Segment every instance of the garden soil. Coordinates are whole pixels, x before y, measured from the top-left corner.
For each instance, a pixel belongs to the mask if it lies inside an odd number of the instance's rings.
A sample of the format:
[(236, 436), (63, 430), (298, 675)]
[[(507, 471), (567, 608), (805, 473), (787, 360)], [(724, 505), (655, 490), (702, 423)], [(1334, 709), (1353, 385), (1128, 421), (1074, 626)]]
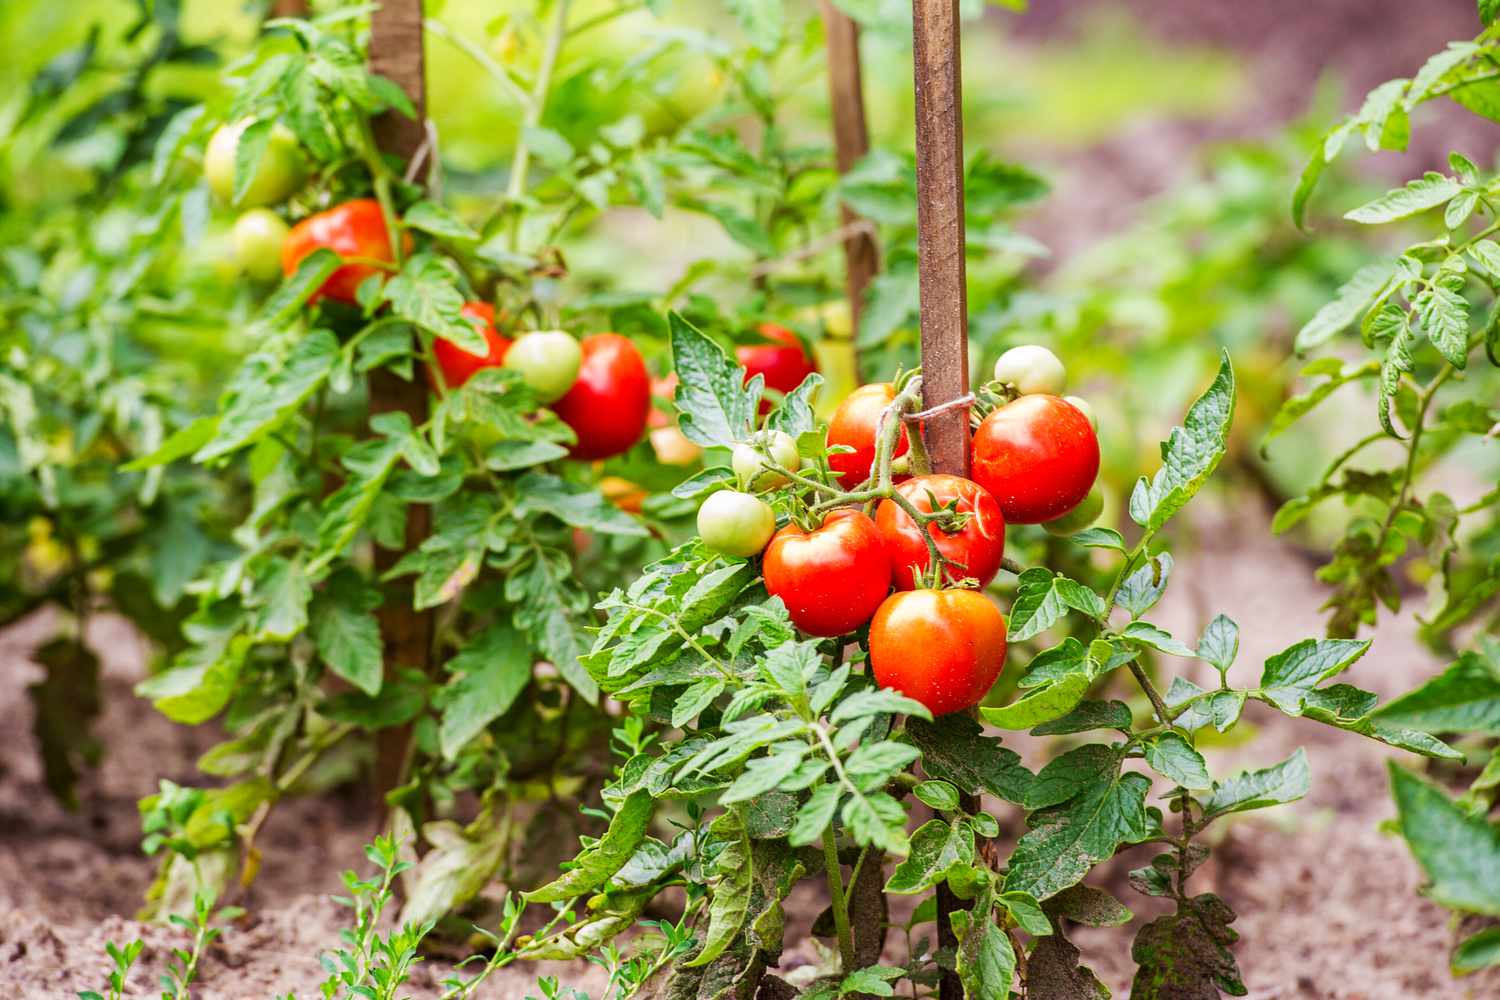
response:
[[(1313, 760), (1313, 791), (1303, 802), (1222, 824), (1212, 860), (1194, 877), (1195, 892), (1214, 891), (1239, 912), (1237, 956), (1253, 1000), (1464, 1000), (1500, 997), (1500, 971), (1454, 981), (1445, 960), (1456, 938), (1448, 913), (1418, 895), (1422, 875), (1401, 842), (1378, 828), (1393, 812), (1387, 792), (1386, 761), (1396, 755), (1373, 741), (1265, 712), (1250, 706), (1259, 733), (1249, 745), (1208, 751), (1214, 774), (1273, 763), (1305, 745)], [(148, 996), (180, 931), (130, 920), (155, 872), (140, 852), (136, 799), (154, 790), (156, 777), (194, 782), (193, 760), (216, 738), (211, 730), (177, 728), (130, 694), (145, 668), (145, 648), (120, 620), (97, 619), (88, 636), (104, 662), (107, 710), (98, 728), (110, 748), (99, 773), (85, 783), (80, 812), (64, 812), (44, 789), (30, 738), (30, 703), (24, 689), (39, 673), (27, 654), (50, 631), (45, 615), (5, 633), (0, 648), (0, 962), (0, 995), (10, 1000), (62, 1000), (103, 983), (108, 967), (103, 945), (141, 937), (147, 945), (129, 995)], [(349, 913), (328, 898), (374, 828), (374, 816), (353, 801), (334, 799), (290, 803), (276, 813), (261, 837), (267, 862), (248, 904), (251, 912), (210, 949), (194, 996), (202, 1000), (270, 1000), (291, 993), (304, 1000), (318, 996), (319, 952), (333, 948)], [(1251, 683), (1262, 659), (1296, 639), (1320, 632), (1320, 596), (1306, 553), (1270, 542), (1264, 521), (1242, 513), (1195, 526), (1201, 547), (1173, 573), (1180, 582), (1153, 616), (1163, 625), (1190, 635), (1222, 610), (1246, 629), (1233, 681)], [(1149, 859), (1139, 848), (1102, 867), (1089, 881), (1110, 888), (1138, 913), (1126, 928), (1076, 931), (1074, 940), (1117, 997), (1129, 995), (1130, 939), (1159, 909), (1125, 885), (1125, 872)], [(1371, 653), (1354, 667), (1350, 679), (1387, 697), (1440, 669), (1403, 623), (1381, 627)], [(540, 995), (533, 982), (539, 970), (518, 968), (498, 974), (479, 996), (511, 1000)], [(602, 974), (580, 962), (540, 970), (599, 995)], [(409, 991), (414, 998), (436, 997), (446, 965), (434, 959), (421, 965)], [(810, 891), (791, 900), (792, 929), (805, 928), (826, 901)], [(783, 956), (783, 973), (817, 958), (806, 942)], [(1043, 762), (1038, 745), (1011, 741), (1034, 768)]]
[[(1260, 731), (1249, 745), (1210, 750), (1213, 773), (1273, 763), (1303, 745), (1312, 756), (1314, 789), (1303, 802), (1219, 824), (1213, 859), (1194, 877), (1195, 892), (1214, 891), (1239, 912), (1237, 956), (1252, 1000), (1493, 1000), (1500, 997), (1500, 970), (1455, 981), (1447, 972), (1447, 954), (1459, 936), (1448, 913), (1420, 896), (1421, 874), (1402, 843), (1379, 829), (1391, 815), (1385, 763), (1397, 754), (1372, 741), (1264, 711), (1246, 710)], [(97, 728), (108, 746), (103, 765), (83, 783), (79, 811), (63, 811), (45, 790), (31, 736), (31, 703), (24, 689), (41, 675), (29, 654), (50, 636), (55, 621), (44, 614), (0, 635), (0, 999), (61, 1000), (102, 985), (109, 969), (104, 944), (142, 938), (146, 947), (126, 995), (151, 997), (180, 930), (133, 921), (156, 867), (141, 851), (137, 799), (154, 791), (158, 778), (198, 784), (193, 761), (219, 737), (212, 727), (176, 727), (130, 693), (146, 669), (147, 647), (120, 620), (96, 618), (88, 634), (104, 665), (105, 713)], [(1071, 165), (1048, 209), (1050, 243), (1064, 254), (1109, 226), (1117, 207), (1162, 190), (1191, 161), (1185, 152), (1207, 138), (1254, 134), (1303, 110), (1303, 96), (1326, 68), (1361, 88), (1407, 73), (1445, 41), (1473, 34), (1473, 0), (1258, 0), (1254, 3), (1132, 0), (1125, 5), (1165, 38), (1224, 46), (1248, 55), (1260, 104), (1217, 122), (1155, 122), (1057, 162)], [(291, 993), (304, 1000), (319, 996), (320, 953), (336, 947), (349, 913), (329, 898), (341, 889), (338, 871), (357, 862), (377, 820), (356, 796), (289, 803), (278, 809), (260, 837), (266, 864), (247, 902), (249, 911), (209, 950), (193, 993), (198, 1000), (272, 1000)], [(1228, 613), (1246, 628), (1234, 681), (1250, 683), (1263, 657), (1302, 637), (1319, 634), (1321, 595), (1307, 554), (1272, 541), (1261, 513), (1234, 510), (1195, 523), (1199, 548), (1181, 562), (1178, 585), (1154, 616), (1164, 625), (1191, 635), (1218, 611)], [(1129, 993), (1130, 940), (1160, 910), (1127, 887), (1124, 874), (1150, 853), (1135, 849), (1099, 869), (1089, 881), (1111, 889), (1138, 913), (1125, 928), (1076, 931), (1074, 941), (1118, 998)], [(1411, 686), (1442, 667), (1416, 641), (1407, 620), (1381, 626), (1371, 653), (1354, 667), (1350, 679), (1387, 697)], [(598, 968), (579, 963), (502, 970), (478, 996), (511, 1000), (540, 995), (534, 977), (546, 973), (598, 996), (605, 981)], [(1071, 31), (1084, 0), (1035, 0), (1021, 25), (1022, 38), (1050, 38)], [(449, 966), (432, 959), (420, 965), (408, 992), (413, 998), (435, 998)], [(789, 900), (791, 930), (805, 929), (825, 903), (813, 890)], [(804, 943), (782, 956), (783, 974), (817, 959), (816, 949)], [(1039, 746), (1012, 742), (1037, 767)]]

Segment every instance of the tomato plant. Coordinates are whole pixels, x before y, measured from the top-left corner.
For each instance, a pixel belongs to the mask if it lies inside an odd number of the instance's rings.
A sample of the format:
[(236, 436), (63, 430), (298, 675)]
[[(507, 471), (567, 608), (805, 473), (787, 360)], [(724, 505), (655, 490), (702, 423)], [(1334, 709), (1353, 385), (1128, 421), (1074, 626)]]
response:
[[(1385, 724), (1414, 726), (1460, 737), (1473, 771), (1436, 773), (1444, 784), (1466, 788), (1458, 797), (1394, 764), (1390, 770), (1399, 830), (1432, 883), (1432, 895), (1462, 913), (1492, 914), (1490, 894), (1456, 887), (1486, 883), (1485, 869), (1499, 858), (1500, 827), (1489, 818), (1500, 786), (1500, 748), (1493, 720), (1500, 711), (1500, 651), (1492, 637), (1500, 618), (1500, 494), (1495, 444), (1500, 428), (1500, 329), (1496, 323), (1500, 268), (1494, 196), (1500, 181), (1457, 150), (1449, 154), (1449, 171), (1428, 173), (1345, 212), (1343, 218), (1368, 227), (1421, 219), (1423, 238), (1356, 271), (1296, 334), (1299, 355), (1323, 349), (1354, 328), (1365, 351), (1327, 353), (1300, 371), (1312, 384), (1286, 401), (1266, 432), (1267, 444), (1305, 421), (1325, 400), (1349, 387), (1373, 387), (1374, 425), (1331, 459), (1309, 490), (1282, 505), (1272, 525), (1277, 532), (1293, 531), (1335, 498), (1351, 511), (1329, 561), (1317, 574), (1334, 589), (1327, 603), (1329, 635), (1350, 636), (1403, 607), (1405, 590), (1414, 584), (1428, 590), (1428, 609), (1418, 617), (1420, 636), (1453, 663), (1443, 672), (1372, 713)], [(1472, 42), (1455, 43), (1433, 57), (1410, 79), (1391, 80), (1370, 94), (1359, 112), (1330, 130), (1304, 169), (1293, 200), (1293, 217), (1302, 226), (1319, 178), (1351, 137), (1360, 134), (1372, 149), (1404, 149), (1410, 137), (1412, 116), (1426, 103), (1445, 98), (1486, 118), (1494, 118), (1493, 100), (1500, 92), (1490, 67), (1500, 44), (1493, 5), (1479, 4), (1485, 28)], [(1500, 963), (1500, 932), (1482, 926), (1458, 941), (1450, 961), (1457, 974)], [(1393, 444), (1395, 461), (1371, 460), (1378, 446)], [(1464, 482), (1454, 470), (1478, 471), (1477, 481)]]

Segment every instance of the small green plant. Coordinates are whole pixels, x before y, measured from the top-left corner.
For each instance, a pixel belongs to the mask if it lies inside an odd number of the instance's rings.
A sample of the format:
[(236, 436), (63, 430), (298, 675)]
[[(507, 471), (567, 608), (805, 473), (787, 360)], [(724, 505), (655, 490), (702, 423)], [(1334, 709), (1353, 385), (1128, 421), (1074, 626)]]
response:
[(122, 947), (108, 941), (104, 948), (115, 966), (108, 976), (108, 984), (104, 993), (96, 991), (81, 991), (78, 995), (79, 1000), (123, 1000), (125, 987), (131, 970), (143, 947), (143, 942), (134, 940)]

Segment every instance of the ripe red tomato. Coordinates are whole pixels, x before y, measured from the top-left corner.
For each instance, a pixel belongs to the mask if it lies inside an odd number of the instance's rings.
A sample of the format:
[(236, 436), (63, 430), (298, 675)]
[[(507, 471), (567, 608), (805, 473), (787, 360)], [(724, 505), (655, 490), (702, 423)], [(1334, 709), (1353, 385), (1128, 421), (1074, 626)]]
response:
[(869, 638), (870, 665), (874, 678), (883, 687), (893, 689), (925, 705), (935, 716), (961, 711), (979, 704), (999, 676), (1006, 653), (1006, 621), (997, 606), (978, 591), (958, 589), (935, 590), (923, 589), (893, 594), (882, 603), (871, 624)]
[(449, 388), (456, 388), (466, 383), (473, 374), (483, 368), (500, 366), (513, 340), (500, 334), (496, 328), (494, 307), (488, 302), (472, 301), (464, 304), (460, 313), (484, 338), (489, 348), (484, 355), (473, 354), (445, 338), (435, 338), (433, 345), (433, 352), (446, 384)]
[(764, 552), (763, 571), (767, 592), (782, 599), (792, 620), (801, 630), (816, 636), (839, 636), (853, 631), (869, 620), (889, 592), (890, 566), (884, 543), (873, 521), (859, 509), (845, 508), (828, 513), (821, 526), (809, 532), (792, 522), (778, 531)]
[[(858, 388), (840, 404), (830, 421), (826, 441), (828, 446), (845, 445), (856, 449), (851, 453), (829, 454), (829, 464), (845, 489), (853, 489), (870, 476), (875, 457), (876, 435), (881, 412), (894, 401), (897, 393), (892, 383), (872, 383)], [(909, 447), (906, 431), (903, 426), (895, 451), (895, 457), (905, 454)], [(897, 476), (897, 482), (906, 477)]]
[(1041, 523), (1070, 511), (1085, 499), (1097, 476), (1100, 460), (1098, 441), (1086, 414), (1057, 396), (1036, 394), (1022, 396), (991, 413), (980, 425), (973, 438), (972, 478), (997, 499), (1007, 523)]
[(602, 459), (625, 452), (640, 439), (646, 427), (651, 401), (650, 378), (641, 354), (631, 341), (617, 333), (600, 333), (581, 339), (583, 358), (575, 384), (552, 408), (573, 429), (578, 439), (571, 456), (581, 459)]
[[(956, 499), (956, 510), (970, 515), (968, 522), (956, 534), (948, 534), (936, 523), (929, 524), (927, 529), (944, 557), (962, 565), (962, 570), (949, 565), (945, 574), (950, 583), (972, 576), (981, 588), (987, 585), (999, 570), (1004, 553), (1005, 525), (999, 505), (990, 493), (972, 481), (953, 475), (936, 474), (912, 478), (896, 488), (918, 511), (927, 512), (947, 506)], [(919, 574), (929, 567), (929, 552), (918, 527), (907, 513), (892, 500), (883, 500), (878, 506), (875, 519), (891, 558), (893, 583), (897, 590), (910, 590), (918, 586), (913, 565)]]
[[(304, 258), (320, 247), (327, 247), (346, 258), (392, 263), (396, 259), (379, 201), (367, 198), (348, 201), (302, 220), (292, 228), (282, 247), (282, 272), (290, 277)], [(371, 263), (356, 262), (343, 265), (334, 272), (313, 297), (312, 302), (324, 296), (354, 305), (358, 287), (368, 276), (384, 273), (383, 269)]]
[[(746, 370), (746, 381), (758, 374), (763, 375), (766, 387), (785, 394), (797, 388), (807, 375), (817, 371), (817, 367), (805, 351), (801, 342), (792, 331), (774, 324), (764, 323), (757, 330), (773, 344), (738, 345), (735, 350), (736, 359)], [(763, 399), (760, 404), (760, 413), (768, 413), (772, 405), (770, 401)]]

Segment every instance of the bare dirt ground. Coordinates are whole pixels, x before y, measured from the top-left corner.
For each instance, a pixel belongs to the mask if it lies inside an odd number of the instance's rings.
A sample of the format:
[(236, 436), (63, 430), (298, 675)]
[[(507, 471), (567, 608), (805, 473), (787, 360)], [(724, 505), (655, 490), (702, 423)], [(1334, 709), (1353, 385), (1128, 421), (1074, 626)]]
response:
[[(1229, 824), (1210, 863), (1194, 878), (1198, 891), (1217, 891), (1239, 914), (1237, 955), (1253, 1000), (1478, 1000), (1500, 998), (1500, 972), (1453, 981), (1445, 964), (1455, 936), (1448, 913), (1417, 895), (1421, 875), (1402, 843), (1377, 829), (1391, 814), (1384, 763), (1393, 754), (1375, 742), (1253, 710), (1261, 732), (1250, 747), (1210, 753), (1214, 774), (1279, 761), (1301, 744), (1312, 754), (1315, 786), (1305, 801)], [(120, 622), (100, 618), (90, 635), (105, 664), (107, 758), (83, 788), (80, 812), (66, 813), (45, 792), (31, 741), (31, 707), (24, 688), (37, 675), (27, 653), (47, 637), (48, 622), (39, 619), (0, 635), (0, 998), (59, 1000), (102, 985), (108, 966), (103, 944), (141, 937), (147, 947), (127, 995), (149, 997), (180, 931), (132, 921), (155, 867), (139, 853), (138, 798), (155, 790), (158, 778), (198, 783), (192, 763), (215, 734), (173, 726), (130, 693), (145, 669), (146, 649)], [(1205, 139), (1257, 134), (1301, 112), (1312, 83), (1327, 69), (1349, 80), (1351, 95), (1390, 76), (1408, 74), (1444, 42), (1474, 34), (1473, 0), (1255, 0), (1132, 0), (1124, 4), (1164, 37), (1224, 46), (1247, 56), (1257, 85), (1248, 104), (1219, 122), (1144, 121), (1068, 162), (1055, 198), (1042, 210), (1049, 243), (1063, 254), (1113, 227), (1138, 199), (1162, 191), (1192, 162), (1188, 151)], [(357, 862), (375, 819), (355, 798), (285, 805), (261, 836), (268, 861), (242, 919), (210, 951), (193, 995), (201, 1000), (266, 1000), (292, 993), (305, 1000), (318, 996), (319, 952), (335, 947), (347, 913), (330, 901), (341, 869)], [(1257, 511), (1222, 511), (1178, 576), (1197, 582), (1170, 595), (1157, 620), (1190, 633), (1220, 610), (1242, 623), (1245, 638), (1234, 679), (1252, 681), (1264, 656), (1320, 629), (1320, 594), (1303, 555), (1272, 540)], [(1129, 940), (1153, 911), (1124, 885), (1124, 872), (1146, 860), (1127, 852), (1095, 877), (1137, 909), (1137, 920), (1121, 929), (1079, 932), (1074, 940), (1118, 997), (1129, 994)], [(1400, 623), (1380, 628), (1373, 652), (1356, 666), (1350, 680), (1388, 696), (1439, 668)], [(1022, 23), (1022, 37), (1052, 37), (1067, 31), (1086, 0), (1036, 0)], [(536, 969), (518, 969), (494, 979), (480, 996), (510, 1000), (536, 994)], [(597, 969), (581, 965), (541, 970), (597, 994), (602, 981)], [(422, 965), (408, 992), (413, 998), (435, 998), (443, 964)], [(823, 902), (808, 893), (791, 923), (803, 928)], [(1446, 133), (1412, 155), (1429, 156), (1454, 137)], [(782, 971), (810, 954), (790, 947)], [(1038, 748), (1021, 746), (1034, 765)]]
[[(1308, 747), (1314, 766), (1313, 793), (1300, 803), (1227, 825), (1212, 860), (1194, 879), (1198, 891), (1216, 891), (1239, 913), (1237, 957), (1254, 1000), (1475, 1000), (1500, 996), (1500, 972), (1454, 981), (1445, 966), (1455, 935), (1446, 912), (1417, 895), (1421, 875), (1401, 842), (1377, 830), (1390, 813), (1384, 762), (1393, 755), (1378, 743), (1266, 712), (1254, 716), (1261, 732), (1247, 748), (1210, 751), (1210, 766), (1217, 776), (1282, 759), (1299, 745)], [(0, 642), (0, 809), (0, 996), (40, 1000), (72, 998), (79, 989), (97, 988), (107, 971), (104, 943), (142, 937), (147, 947), (132, 995), (147, 996), (171, 947), (181, 944), (180, 931), (130, 920), (153, 876), (152, 862), (139, 854), (135, 799), (154, 790), (157, 776), (192, 781), (192, 763), (212, 734), (175, 727), (129, 693), (144, 668), (144, 649), (122, 623), (100, 618), (90, 636), (104, 659), (110, 696), (100, 728), (111, 748), (102, 769), (88, 782), (79, 814), (63, 812), (46, 793), (30, 743), (30, 705), (23, 688), (36, 673), (25, 654), (48, 629), (45, 619), (11, 630)], [(319, 952), (334, 947), (347, 913), (327, 899), (372, 828), (372, 816), (352, 803), (335, 800), (289, 804), (267, 828), (267, 863), (246, 917), (209, 952), (195, 996), (203, 1000), (267, 1000), (293, 992), (304, 1000), (317, 996)], [(1202, 549), (1178, 568), (1179, 585), (1154, 617), (1190, 635), (1218, 611), (1230, 614), (1245, 630), (1234, 681), (1252, 683), (1265, 656), (1320, 629), (1320, 594), (1304, 554), (1270, 541), (1260, 513), (1224, 511), (1197, 526)], [(1122, 929), (1080, 932), (1075, 941), (1118, 997), (1129, 993), (1131, 939), (1154, 905), (1127, 888), (1123, 873), (1147, 860), (1139, 851), (1123, 854), (1095, 878), (1137, 910), (1137, 920)], [(1400, 623), (1380, 628), (1371, 654), (1355, 666), (1350, 680), (1388, 696), (1410, 686), (1439, 667)], [(493, 998), (536, 996), (535, 969), (517, 968), (480, 995)], [(434, 961), (422, 966), (409, 994), (429, 999), (447, 966)], [(601, 986), (599, 971), (580, 964), (547, 970), (582, 988)], [(804, 926), (823, 903), (813, 892), (796, 898), (793, 926)], [(784, 956), (783, 971), (812, 957), (805, 943)], [(1038, 746), (1018, 745), (1033, 766), (1042, 761)]]

